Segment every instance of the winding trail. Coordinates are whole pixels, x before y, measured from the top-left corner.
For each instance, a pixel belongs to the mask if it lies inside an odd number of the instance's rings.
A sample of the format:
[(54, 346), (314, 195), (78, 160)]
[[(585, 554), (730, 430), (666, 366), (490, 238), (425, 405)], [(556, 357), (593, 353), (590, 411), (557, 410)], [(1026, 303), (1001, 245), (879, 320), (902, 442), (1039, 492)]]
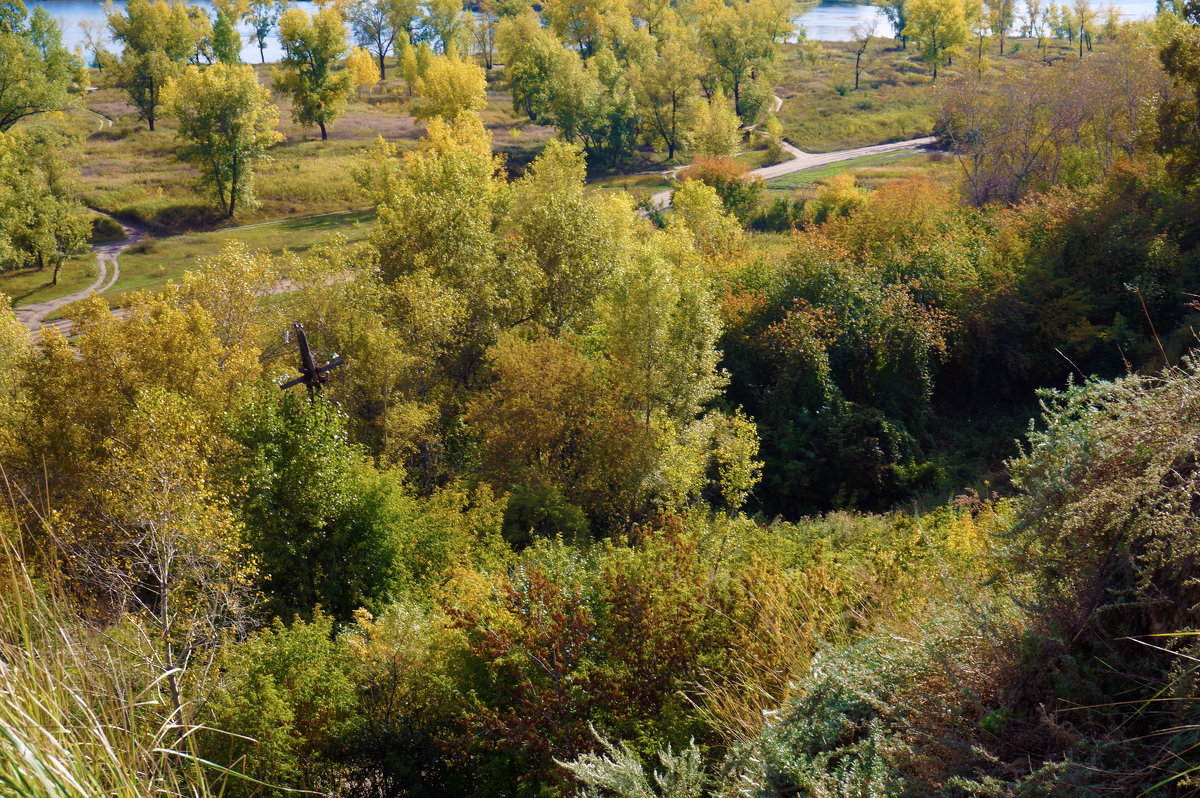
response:
[[(790, 160), (752, 170), (751, 174), (757, 175), (766, 181), (827, 164), (873, 155), (905, 150), (915, 150), (929, 147), (936, 142), (936, 137), (929, 136), (909, 140), (823, 153), (806, 153), (784, 140), (780, 141), (782, 149), (790, 155)], [(651, 198), (652, 205), (660, 210), (669, 209), (673, 188), (654, 193)], [(771, 113), (778, 113), (784, 101), (777, 95), (773, 95)], [(669, 177), (673, 177), (686, 167), (680, 166), (663, 172)], [(745, 129), (751, 133), (756, 132), (759, 127), (757, 123)]]
[(95, 246), (91, 249), (96, 255), (98, 266), (98, 275), (93, 284), (82, 290), (54, 299), (20, 306), (14, 309), (17, 319), (34, 335), (42, 328), (55, 328), (67, 335), (70, 330), (70, 322), (65, 320), (45, 321), (46, 317), (68, 304), (108, 290), (116, 283), (120, 273), (118, 258), (119, 254), (143, 240), (147, 232), (145, 228), (134, 223), (113, 219), (120, 224), (127, 237), (120, 241)]
[[(872, 155), (907, 150), (916, 150), (929, 147), (936, 142), (936, 137), (928, 136), (909, 140), (815, 154), (802, 151), (785, 141), (781, 142), (783, 149), (791, 155), (791, 159), (780, 163), (752, 170), (751, 174), (757, 175), (768, 181), (790, 174), (825, 165)], [(673, 190), (669, 189), (655, 193), (650, 200), (655, 207), (664, 210), (669, 207)]]

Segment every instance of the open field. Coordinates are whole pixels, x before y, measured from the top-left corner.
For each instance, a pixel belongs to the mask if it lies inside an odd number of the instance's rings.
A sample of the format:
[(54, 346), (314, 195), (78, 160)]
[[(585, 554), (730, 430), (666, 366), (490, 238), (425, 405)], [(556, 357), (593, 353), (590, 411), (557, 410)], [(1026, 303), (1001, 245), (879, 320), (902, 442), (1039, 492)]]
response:
[(769, 192), (794, 192), (798, 190), (812, 190), (820, 183), (836, 175), (849, 172), (854, 176), (858, 185), (868, 188), (875, 188), (886, 182), (921, 176), (930, 177), (941, 182), (953, 183), (958, 178), (959, 168), (955, 157), (939, 152), (918, 152), (904, 151), (871, 155), (861, 158), (829, 164), (798, 172), (770, 181), (767, 186)]
[[(845, 42), (816, 42), (816, 62), (808, 62), (797, 45), (785, 46), (775, 90), (784, 101), (778, 116), (783, 125), (785, 138), (805, 152), (822, 152), (907, 139), (930, 134), (936, 119), (936, 87), (925, 64), (919, 60), (915, 45), (904, 50), (892, 39), (875, 38), (865, 56), (859, 91), (854, 91), (854, 44)], [(1036, 40), (1012, 39), (1004, 56), (998, 56), (994, 42), (988, 44), (990, 68), (1029, 57), (1036, 49)], [(1047, 44), (1048, 58), (1069, 57), (1073, 48), (1067, 41), (1050, 39)], [(952, 67), (939, 73), (939, 83), (955, 73)]]
[[(112, 289), (104, 294), (107, 301), (115, 306), (128, 291), (161, 288), (167, 281), (179, 278), (185, 271), (196, 268), (199, 260), (216, 254), (230, 241), (240, 241), (255, 249), (266, 249), (277, 255), (283, 251), (302, 252), (337, 232), (350, 241), (362, 240), (374, 215), (374, 210), (352, 210), (312, 217), (287, 219), (216, 231), (185, 234), (161, 239), (150, 238), (119, 255), (120, 275)], [(48, 286), (50, 272), (23, 271), (7, 273), (0, 277), (0, 291), (9, 294), (16, 306), (57, 298), (85, 288), (96, 277), (96, 257), (89, 252), (75, 257), (63, 266), (57, 287)], [(50, 318), (62, 316), (61, 311)]]
[[(89, 206), (141, 223), (158, 235), (224, 227), (204, 193), (197, 190), (197, 170), (176, 158), (179, 148), (172, 119), (159, 119), (151, 133), (116, 88), (102, 88), (88, 95), (86, 108), (72, 112), (72, 126), (85, 136), (81, 161), (83, 197)], [(238, 224), (339, 211), (364, 205), (366, 201), (353, 176), (363, 157), (380, 136), (403, 149), (413, 148), (425, 129), (411, 117), (411, 100), (402, 80), (390, 79), (354, 96), (341, 117), (328, 126), (329, 139), (321, 142), (317, 128), (299, 127), (291, 118), (290, 102), (284, 97), (273, 97), (280, 110), (279, 129), (285, 139), (270, 151), (271, 160), (259, 167), (254, 178), (259, 208), (239, 210), (232, 223)], [(554, 130), (532, 124), (512, 112), (508, 93), (489, 91), (489, 104), (481, 116), (492, 134), (495, 150), (505, 156), (512, 170), (518, 172), (539, 152)], [(256, 68), (264, 84), (270, 81), (270, 66)], [(115, 121), (106, 128), (95, 113)]]
[(124, 294), (131, 291), (161, 288), (167, 281), (180, 278), (184, 272), (195, 268), (200, 259), (215, 255), (230, 241), (244, 242), (252, 249), (266, 249), (277, 255), (284, 251), (301, 252), (336, 233), (342, 233), (350, 241), (362, 240), (366, 235), (367, 223), (374, 219), (374, 210), (356, 210), (313, 217), (289, 219), (218, 231), (186, 234), (158, 240), (149, 239), (120, 255), (121, 274), (113, 289), (104, 295), (111, 305), (117, 305)]

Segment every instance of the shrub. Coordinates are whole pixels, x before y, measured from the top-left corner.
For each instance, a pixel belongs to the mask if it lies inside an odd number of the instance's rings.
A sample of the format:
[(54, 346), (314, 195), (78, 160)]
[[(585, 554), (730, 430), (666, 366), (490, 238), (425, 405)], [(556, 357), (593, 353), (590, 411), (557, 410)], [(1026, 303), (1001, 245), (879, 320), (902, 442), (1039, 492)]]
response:
[(727, 212), (732, 214), (744, 224), (757, 206), (765, 189), (765, 183), (760, 177), (750, 174), (750, 168), (728, 156), (700, 157), (678, 175), (682, 182), (690, 179), (702, 181), (716, 190)]
[(92, 226), (91, 241), (92, 245), (114, 242), (124, 240), (126, 236), (124, 230), (116, 220), (107, 216), (95, 215), (92, 219)]

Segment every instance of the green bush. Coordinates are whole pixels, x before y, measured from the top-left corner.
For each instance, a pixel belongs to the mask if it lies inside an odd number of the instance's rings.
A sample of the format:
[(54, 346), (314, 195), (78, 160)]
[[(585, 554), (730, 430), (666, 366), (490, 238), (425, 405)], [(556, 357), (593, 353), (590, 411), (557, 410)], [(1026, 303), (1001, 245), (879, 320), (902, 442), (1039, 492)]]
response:
[(124, 230), (116, 220), (108, 216), (94, 215), (92, 221), (91, 241), (93, 245), (120, 241), (126, 238)]

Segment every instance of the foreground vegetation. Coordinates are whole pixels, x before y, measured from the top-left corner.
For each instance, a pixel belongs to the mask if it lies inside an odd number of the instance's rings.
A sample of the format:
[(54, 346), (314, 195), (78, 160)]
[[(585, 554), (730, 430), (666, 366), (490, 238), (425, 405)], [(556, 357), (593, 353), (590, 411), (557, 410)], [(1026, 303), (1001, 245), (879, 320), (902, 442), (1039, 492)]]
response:
[[(138, 116), (92, 132), (84, 146), (114, 156), (71, 169), (63, 131), (101, 123), (77, 113), (51, 116), (81, 79), (36, 14), (0, 13), (0, 42), (41, 75), (28, 94), (45, 108), (0, 132), (0, 262), (25, 274), (69, 263), (95, 226), (82, 198), (166, 233), (123, 253), (115, 292), (68, 307), (72, 338), (44, 329), (32, 341), (0, 294), (0, 786), (16, 795), (612, 796), (1187, 796), (1200, 776), (1196, 521), (1200, 380), (1192, 356), (1200, 259), (1200, 8), (1106, 31), (1058, 9), (1078, 55), (1057, 61), (1052, 39), (1016, 56), (1001, 6), (951, 7), (949, 40), (935, 13), (943, 0), (915, 0), (909, 44), (928, 76), (921, 113), (949, 151), (791, 175), (770, 191), (748, 168), (775, 159), (786, 126), (818, 139), (830, 130), (766, 113), (784, 50), (772, 3), (484, 11), (474, 39), (457, 2), (414, 7), (345, 7), (363, 50), (350, 50), (339, 12), (222, 8), (215, 21), (175, 6), (134, 2), (111, 23), (127, 50), (96, 59), (115, 83), (93, 96)], [(873, 135), (912, 110), (902, 48), (881, 77), (873, 61), (833, 96), (882, 105), (847, 135)], [(290, 44), (270, 83), (230, 55), (230, 15), (261, 14)], [(663, 175), (614, 176), (638, 145), (692, 158), (665, 209), (620, 189), (659, 189)], [(295, 376), (297, 322), (319, 360), (345, 358), (316, 391), (277, 386)], [(679, 78), (680, 132), (648, 121), (645, 101)], [(400, 107), (422, 120), (421, 136), (344, 136), (352, 121), (410, 125)], [(487, 92), (493, 48), (505, 65), (511, 112)], [(380, 103), (352, 99), (380, 77), (399, 89)], [(755, 120), (766, 134), (745, 154), (740, 124)], [(199, 175), (204, 198), (183, 190)]]

